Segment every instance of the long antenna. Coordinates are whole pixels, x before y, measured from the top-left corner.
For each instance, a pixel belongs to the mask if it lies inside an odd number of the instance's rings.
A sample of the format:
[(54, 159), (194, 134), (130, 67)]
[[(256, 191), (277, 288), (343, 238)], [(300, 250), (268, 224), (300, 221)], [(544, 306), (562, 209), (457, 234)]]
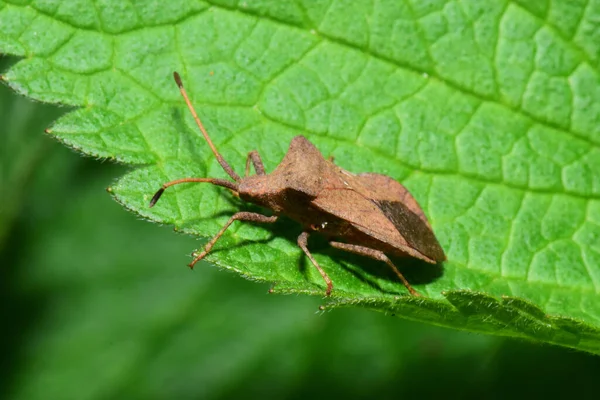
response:
[(210, 147), (217, 160), (224, 170), (231, 178), (237, 182), (241, 182), (241, 177), (236, 173), (220, 154), (214, 145), (196, 112), (193, 107), (183, 85), (180, 75), (176, 72), (174, 72), (174, 78), (187, 105), (196, 123)]

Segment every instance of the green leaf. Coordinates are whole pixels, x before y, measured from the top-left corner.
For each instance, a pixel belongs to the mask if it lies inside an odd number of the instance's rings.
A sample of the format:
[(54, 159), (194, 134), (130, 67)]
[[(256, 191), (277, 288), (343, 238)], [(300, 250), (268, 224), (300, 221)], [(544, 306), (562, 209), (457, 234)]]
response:
[[(0, 334), (0, 351), (3, 360), (0, 372), (0, 397), (13, 399), (194, 398), (213, 399), (239, 397), (259, 397), (267, 387), (270, 395), (282, 399), (301, 391), (322, 393), (322, 382), (327, 382), (333, 393), (339, 390), (367, 395), (375, 391), (394, 393), (399, 382), (406, 391), (420, 390), (422, 383), (411, 374), (427, 370), (422, 379), (430, 379), (431, 367), (424, 356), (435, 357), (440, 377), (455, 369), (456, 357), (470, 361), (496, 351), (501, 340), (491, 337), (479, 337), (354, 309), (314, 316), (319, 299), (291, 297), (275, 299), (266, 295), (267, 284), (257, 291), (257, 285), (205, 267), (193, 274), (185, 269), (187, 250), (194, 245), (194, 239), (172, 234), (168, 227), (152, 226), (124, 213), (110, 197), (99, 195), (108, 184), (127, 169), (86, 160), (40, 134), (60, 110), (46, 105), (30, 102), (1, 85), (0, 96), (4, 117), (2, 177), (27, 176), (15, 190), (13, 179), (2, 179), (3, 207), (9, 199), (13, 204), (11, 218), (0, 220), (4, 242), (0, 244), (0, 291), (5, 305), (0, 309), (1, 321), (7, 321)], [(39, 150), (36, 142), (44, 142), (42, 156), (29, 157), (29, 151)], [(573, 354), (562, 349), (555, 349), (563, 358), (563, 366)], [(537, 347), (540, 357), (548, 356), (548, 348)], [(576, 354), (578, 363), (594, 356)], [(373, 367), (367, 375), (364, 370), (365, 359)], [(403, 369), (412, 371), (400, 378), (396, 372)], [(597, 371), (589, 368), (585, 371), (593, 376)], [(403, 340), (396, 340), (400, 330)]]
[[(25, 6), (3, 2), (0, 11), (0, 50), (24, 58), (3, 76), (17, 91), (39, 100), (82, 107), (58, 120), (51, 132), (64, 143), (87, 154), (142, 166), (125, 175), (112, 189), (118, 201), (141, 216), (205, 238), (214, 235), (231, 214), (243, 206), (225, 190), (201, 184), (169, 188), (155, 209), (146, 208), (151, 195), (165, 181), (186, 176), (226, 177), (198, 133), (170, 76), (175, 69), (181, 73), (191, 96), (218, 148), (240, 173), (248, 150), (258, 149), (269, 171), (281, 160), (293, 135), (304, 134), (327, 156), (334, 155), (337, 164), (353, 172), (382, 172), (404, 183), (423, 207), (448, 257), (442, 271), (406, 268), (407, 276), (428, 299), (411, 299), (384, 266), (358, 258), (348, 258), (315, 242), (315, 257), (336, 284), (331, 305), (359, 305), (411, 318), (474, 331), (529, 338), (600, 353), (600, 247), (600, 155), (600, 86), (598, 81), (599, 35), (594, 28), (600, 9), (567, 0), (552, 3), (455, 1), (405, 2), (330, 2), (183, 2), (126, 4), (118, 2), (37, 3)], [(235, 224), (219, 242), (207, 261), (255, 280), (276, 282), (278, 292), (323, 294), (323, 281), (295, 245), (298, 226), (284, 222), (272, 228)]]
[[(0, 253), (4, 268), (0, 269), (0, 289), (5, 303), (0, 312), (3, 321), (11, 321), (1, 330), (0, 343), (4, 369), (0, 372), (0, 398), (22, 399), (189, 398), (215, 399), (264, 397), (266, 391), (274, 398), (391, 398), (407, 394), (433, 398), (449, 393), (459, 393), (468, 398), (491, 392), (506, 399), (522, 393), (524, 383), (530, 392), (547, 397), (572, 396), (593, 398), (596, 388), (594, 379), (600, 370), (596, 356), (551, 346), (533, 346), (528, 342), (472, 334), (399, 319), (355, 307), (314, 316), (320, 299), (294, 296), (274, 298), (265, 294), (268, 285), (257, 285), (207, 267), (185, 274), (186, 249), (193, 247), (194, 239), (172, 234), (169, 227), (153, 226), (122, 212), (109, 196), (99, 195), (108, 184), (127, 169), (82, 158), (39, 133), (51, 122), (43, 104), (26, 101), (6, 87), (0, 87), (0, 100), (12, 111), (3, 122), (12, 129), (6, 133), (25, 149), (35, 135), (49, 144), (18, 200), (20, 208)], [(20, 157), (11, 157), (6, 172), (11, 176), (23, 165)], [(456, 375), (476, 365), (467, 385)], [(14, 122), (28, 120), (26, 125)]]

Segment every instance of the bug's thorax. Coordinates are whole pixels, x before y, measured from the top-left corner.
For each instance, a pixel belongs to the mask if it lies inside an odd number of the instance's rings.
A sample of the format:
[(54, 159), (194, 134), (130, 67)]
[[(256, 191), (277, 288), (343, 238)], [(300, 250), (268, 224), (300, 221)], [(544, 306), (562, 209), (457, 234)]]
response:
[(239, 186), (239, 197), (245, 201), (265, 207), (272, 210), (278, 214), (282, 214), (302, 224), (311, 230), (325, 232), (329, 228), (333, 228), (333, 226), (324, 212), (314, 207), (312, 203), (317, 198), (310, 192), (306, 191), (299, 187), (287, 182), (285, 176), (274, 174), (260, 176), (257, 175), (244, 178)]
[(334, 165), (326, 160), (315, 146), (302, 136), (293, 138), (287, 153), (281, 162), (272, 173), (265, 175), (256, 175), (243, 178), (239, 186), (239, 195), (243, 200), (269, 208), (276, 212), (281, 212), (301, 222), (310, 214), (310, 204), (324, 190), (344, 184), (339, 182), (339, 176)]

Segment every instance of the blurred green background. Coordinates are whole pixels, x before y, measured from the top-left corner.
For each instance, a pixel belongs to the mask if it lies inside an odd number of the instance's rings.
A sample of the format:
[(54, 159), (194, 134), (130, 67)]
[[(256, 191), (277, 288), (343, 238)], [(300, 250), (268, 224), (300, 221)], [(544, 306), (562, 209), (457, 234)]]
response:
[[(442, 396), (451, 398), (564, 397), (597, 398), (600, 358), (571, 350), (449, 330), (359, 309), (342, 309), (319, 314), (320, 298), (267, 295), (268, 286), (247, 281), (204, 264), (191, 273), (186, 267), (191, 250), (198, 246), (196, 239), (174, 233), (171, 229), (137, 219), (114, 202), (104, 189), (126, 171), (125, 167), (83, 157), (43, 134), (43, 130), (68, 109), (31, 102), (0, 86), (0, 194), (0, 228), (2, 319), (0, 397), (22, 399), (103, 399), (107, 398), (152, 399), (299, 398), (402, 398)], [(15, 59), (1, 58), (0, 70), (4, 72)]]

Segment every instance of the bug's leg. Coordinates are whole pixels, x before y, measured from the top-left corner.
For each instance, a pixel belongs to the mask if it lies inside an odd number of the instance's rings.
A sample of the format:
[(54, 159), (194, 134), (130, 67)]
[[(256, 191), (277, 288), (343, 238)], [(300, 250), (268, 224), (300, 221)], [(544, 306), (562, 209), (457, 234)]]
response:
[(312, 263), (317, 269), (323, 278), (327, 286), (325, 295), (328, 296), (330, 295), (333, 287), (333, 284), (331, 280), (324, 270), (321, 268), (310, 252), (307, 247), (307, 242), (309, 233), (305, 231), (298, 236), (297, 242), (299, 246), (304, 252), (308, 257)]
[(249, 176), (250, 170), (250, 163), (252, 163), (257, 175), (265, 175), (265, 170), (264, 165), (261, 158), (259, 154), (256, 150), (252, 150), (254, 151), (249, 152), (246, 160), (245, 175), (246, 177)]
[(270, 216), (266, 216), (261, 214), (250, 212), (238, 212), (231, 217), (223, 227), (205, 246), (202, 252), (196, 256), (192, 262), (188, 265), (191, 269), (199, 261), (203, 259), (210, 251), (214, 245), (232, 223), (237, 220), (241, 221), (245, 221), (257, 223), (274, 223), (278, 219), (278, 215)]
[(331, 241), (330, 245), (335, 248), (346, 251), (356, 254), (366, 256), (376, 260), (384, 262), (391, 268), (411, 294), (415, 296), (420, 296), (420, 294), (415, 291), (406, 279), (400, 272), (387, 256), (381, 251), (372, 249), (367, 247), (339, 242)]
[(332, 163), (334, 163), (335, 157), (332, 155), (331, 155), (327, 158), (327, 162), (328, 161)]

